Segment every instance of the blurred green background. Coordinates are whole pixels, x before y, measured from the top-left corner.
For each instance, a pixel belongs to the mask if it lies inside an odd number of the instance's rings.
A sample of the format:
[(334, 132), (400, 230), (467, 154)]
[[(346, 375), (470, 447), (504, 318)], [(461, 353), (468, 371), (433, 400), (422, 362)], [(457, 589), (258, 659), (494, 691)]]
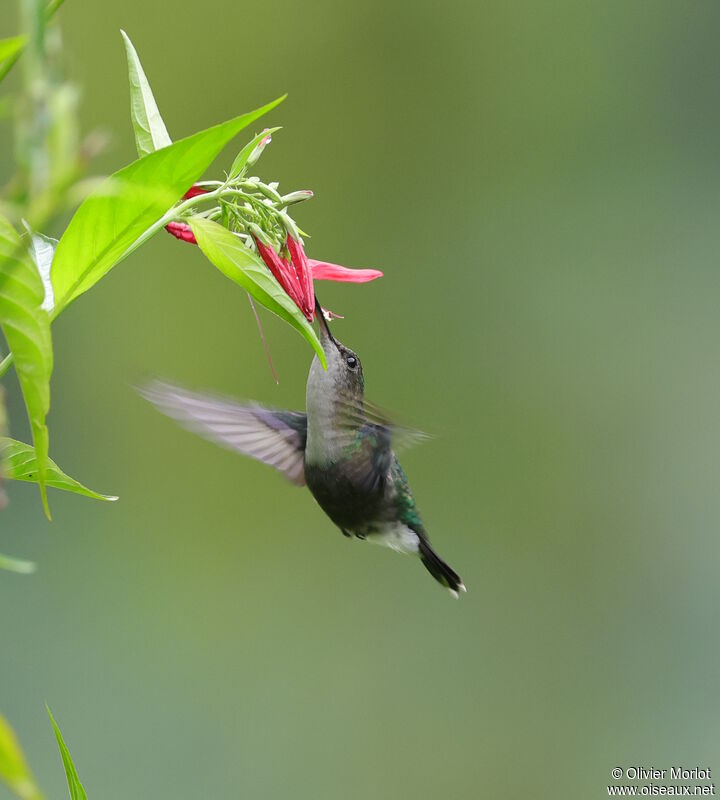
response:
[[(438, 438), (402, 458), (437, 549), (463, 575), (469, 591), (457, 604), (413, 560), (344, 539), (309, 498), (270, 470), (190, 436), (143, 404), (131, 387), (151, 374), (288, 408), (302, 408), (310, 349), (289, 327), (263, 315), (281, 385), (273, 384), (246, 297), (191, 248), (159, 235), (72, 307), (54, 326), (56, 369), (52, 383), (51, 454), (72, 476), (122, 498), (111, 506), (53, 492), (54, 523), (45, 523), (36, 486), (10, 485), (10, 506), (0, 519), (0, 551), (39, 561), (35, 577), (0, 574), (0, 707), (14, 725), (49, 796), (64, 796), (64, 779), (43, 703), (52, 705), (90, 797), (257, 798), (604, 797), (614, 765), (720, 767), (718, 705), (720, 517), (720, 315), (720, 5), (708, 2), (393, 2), (336, 3), (126, 0), (117, 3), (68, 1), (60, 14), (70, 76), (83, 87), (83, 124), (109, 130), (113, 143), (96, 166), (108, 172), (135, 158), (120, 27), (133, 38), (172, 136), (184, 136), (289, 91), (289, 98), (266, 122), (284, 126), (258, 165), (263, 178), (317, 193), (299, 213), (312, 257), (385, 269), (384, 280), (360, 287), (319, 284), (322, 303), (346, 315), (334, 331), (363, 358), (369, 395)], [(15, 378), (8, 382), (10, 420), (17, 438), (28, 438)], [(0, 176), (11, 172), (10, 140), (0, 138)], [(15, 31), (14, 4), (9, 2), (0, 35)], [(218, 176), (235, 154), (230, 148), (213, 171)]]

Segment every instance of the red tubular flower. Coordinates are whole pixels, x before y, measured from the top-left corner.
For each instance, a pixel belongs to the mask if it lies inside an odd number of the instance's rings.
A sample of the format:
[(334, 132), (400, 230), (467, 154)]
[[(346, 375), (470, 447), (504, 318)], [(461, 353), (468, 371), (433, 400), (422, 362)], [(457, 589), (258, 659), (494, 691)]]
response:
[(266, 265), (288, 295), (303, 313), (310, 322), (314, 316), (307, 311), (301, 282), (292, 264), (278, 255), (272, 246), (264, 244), (259, 238), (255, 237), (255, 241), (260, 255)]
[(177, 238), (188, 243), (197, 245), (197, 241), (193, 233), (191, 228), (188, 224), (180, 222), (170, 222), (165, 227), (166, 231)]
[[(272, 246), (264, 243), (257, 235), (253, 237), (261, 258), (286, 293), (302, 312), (308, 321), (312, 322), (315, 314), (314, 280), (330, 280), (340, 282), (363, 283), (383, 276), (382, 271), (371, 269), (351, 269), (332, 263), (308, 259), (301, 241), (288, 232), (285, 243), (290, 259), (282, 258)], [(167, 232), (184, 242), (197, 245), (197, 241), (190, 226), (183, 222), (174, 221), (166, 225)], [(190, 199), (207, 193), (207, 189), (194, 185), (184, 194), (184, 199)], [(256, 149), (266, 145), (270, 138), (268, 134), (261, 142)]]
[(202, 188), (195, 184), (184, 194), (183, 199), (188, 199), (205, 194), (209, 191)]
[(327, 262), (318, 261), (313, 259), (307, 259), (314, 280), (329, 280), (342, 282), (363, 283), (371, 281), (383, 276), (383, 272), (373, 269), (353, 269)]
[(307, 318), (312, 322), (315, 306), (315, 301), (313, 281), (313, 275), (309, 267), (308, 261), (303, 246), (300, 241), (294, 239), (292, 235), (288, 234), (286, 241), (286, 245), (288, 249), (302, 293), (303, 306), (301, 309)]
[[(196, 239), (189, 225), (181, 222), (172, 222), (165, 226), (166, 231), (182, 241), (197, 245)], [(194, 185), (184, 194), (183, 199), (190, 199), (207, 193), (207, 190), (195, 185)]]
[(343, 282), (364, 283), (383, 276), (382, 271), (371, 269), (352, 269), (330, 263), (308, 259), (301, 242), (288, 233), (286, 244), (291, 260), (282, 259), (273, 248), (262, 243), (259, 239), (255, 239), (261, 257), (283, 288), (310, 322), (314, 319), (315, 308), (314, 279)]

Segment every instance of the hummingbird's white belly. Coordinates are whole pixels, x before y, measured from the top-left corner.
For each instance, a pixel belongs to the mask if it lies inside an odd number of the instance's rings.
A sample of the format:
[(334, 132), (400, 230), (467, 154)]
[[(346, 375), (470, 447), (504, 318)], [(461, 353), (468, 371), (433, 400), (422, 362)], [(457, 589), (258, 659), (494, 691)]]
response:
[(419, 540), (417, 534), (411, 529), (405, 525), (399, 522), (394, 522), (387, 524), (378, 531), (368, 533), (366, 537), (367, 541), (387, 547), (398, 552), (406, 554), (411, 553), (417, 553), (419, 548)]

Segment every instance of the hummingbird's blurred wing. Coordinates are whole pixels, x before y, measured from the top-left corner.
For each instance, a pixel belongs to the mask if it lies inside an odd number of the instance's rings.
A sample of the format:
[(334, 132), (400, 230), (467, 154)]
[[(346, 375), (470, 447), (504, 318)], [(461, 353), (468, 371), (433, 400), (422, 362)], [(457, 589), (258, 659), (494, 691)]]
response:
[(304, 454), (307, 435), (307, 419), (305, 413), (270, 409), (255, 405), (243, 405), (230, 400), (190, 391), (168, 383), (155, 381), (137, 391), (162, 412), (176, 421), (185, 428), (226, 448), (234, 450), (263, 462), (277, 469), (296, 485), (301, 486), (305, 485), (304, 470)]
[(350, 401), (343, 401), (338, 416), (339, 421), (337, 435), (346, 438), (351, 437), (358, 427), (368, 426), (378, 434), (380, 447), (400, 452), (432, 438), (430, 434), (397, 422), (388, 411), (366, 399), (360, 402)]
[(368, 493), (372, 493), (381, 489), (389, 478), (391, 468), (396, 459), (396, 453), (431, 437), (421, 431), (401, 425), (391, 420), (391, 415), (376, 405), (364, 399), (360, 401), (343, 400), (338, 403), (334, 430), (323, 435), (333, 437), (334, 444), (342, 449), (347, 457), (342, 468), (357, 487)]

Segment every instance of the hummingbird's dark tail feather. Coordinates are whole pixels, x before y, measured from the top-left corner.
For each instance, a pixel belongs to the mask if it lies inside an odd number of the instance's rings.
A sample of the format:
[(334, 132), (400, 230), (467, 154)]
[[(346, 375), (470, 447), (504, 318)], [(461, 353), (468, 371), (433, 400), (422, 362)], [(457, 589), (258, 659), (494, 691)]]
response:
[(437, 581), (448, 589), (453, 596), (458, 599), (460, 591), (465, 592), (466, 588), (462, 580), (458, 574), (437, 555), (428, 542), (421, 538), (419, 542), (419, 552), (422, 562), (426, 568)]

